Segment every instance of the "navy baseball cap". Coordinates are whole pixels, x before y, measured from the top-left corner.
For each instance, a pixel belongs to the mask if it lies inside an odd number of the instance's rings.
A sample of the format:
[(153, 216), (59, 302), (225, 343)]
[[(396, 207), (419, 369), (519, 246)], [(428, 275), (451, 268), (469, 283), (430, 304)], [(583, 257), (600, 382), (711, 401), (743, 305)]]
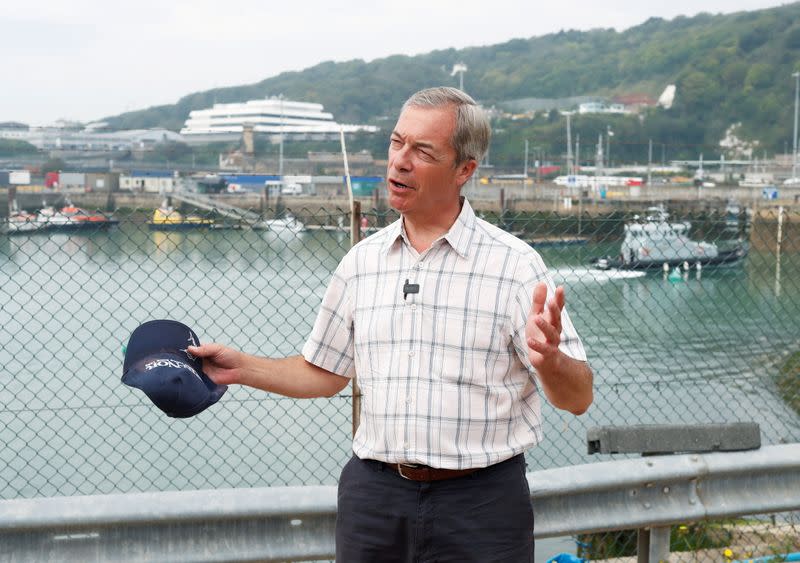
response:
[(142, 390), (155, 405), (170, 417), (185, 418), (196, 415), (218, 401), (227, 390), (227, 386), (214, 383), (202, 370), (202, 359), (192, 356), (187, 350), (187, 346), (200, 346), (198, 337), (188, 326), (173, 320), (152, 320), (139, 325), (131, 335), (125, 351), (122, 381), (126, 385)]

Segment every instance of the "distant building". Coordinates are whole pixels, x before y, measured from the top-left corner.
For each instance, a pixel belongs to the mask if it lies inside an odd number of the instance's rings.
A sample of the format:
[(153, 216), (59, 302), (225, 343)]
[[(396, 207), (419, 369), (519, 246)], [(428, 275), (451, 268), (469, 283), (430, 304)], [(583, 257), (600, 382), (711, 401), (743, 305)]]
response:
[(45, 176), (45, 186), (48, 188), (58, 189), (66, 191), (74, 191), (76, 190), (89, 192), (98, 191), (102, 192), (107, 191), (115, 192), (119, 190), (119, 174), (114, 172), (100, 171), (90, 171), (80, 172), (58, 171), (48, 172)]
[(23, 185), (31, 185), (31, 173), (27, 170), (0, 170), (0, 187), (5, 187)]
[[(317, 163), (333, 163), (338, 164), (343, 162), (342, 154), (338, 152), (317, 152), (309, 151), (306, 156), (310, 162)], [(348, 153), (347, 156), (349, 164), (372, 164), (374, 160), (372, 154), (366, 150), (362, 150), (355, 153)]]
[(157, 193), (165, 194), (174, 192), (179, 180), (173, 172), (165, 171), (145, 171), (135, 170), (128, 173), (120, 174), (119, 181), (119, 186), (120, 190), (136, 192)]
[(612, 98), (612, 102), (615, 104), (621, 104), (628, 112), (637, 113), (646, 108), (655, 106), (657, 101), (645, 94), (634, 93), (630, 94), (619, 95)]
[(363, 131), (376, 132), (378, 127), (366, 125), (341, 125), (335, 122), (331, 113), (325, 112), (321, 104), (294, 101), (273, 97), (239, 103), (214, 104), (212, 108), (191, 111), (180, 133), (187, 142), (195, 144), (236, 141), (241, 140), (245, 125), (252, 126), (254, 135), (266, 136), (275, 143), (282, 134), (285, 140), (326, 140), (337, 139), (342, 128), (347, 133)]
[(623, 114), (630, 113), (626, 109), (624, 105), (617, 103), (608, 104), (601, 102), (587, 102), (579, 105), (578, 114)]
[(585, 187), (595, 188), (601, 186), (615, 186), (634, 187), (643, 185), (643, 177), (603, 176), (577, 175), (570, 175), (568, 176), (559, 176), (554, 179), (554, 183), (557, 185), (580, 188)]
[[(321, 174), (340, 175), (344, 174), (344, 163), (341, 152), (308, 152), (307, 157), (308, 161), (312, 166), (311, 170), (316, 174)], [(349, 172), (354, 175), (371, 176), (381, 170), (385, 170), (385, 164), (381, 165), (375, 161), (372, 154), (366, 150), (355, 152), (348, 152), (347, 156), (349, 169)]]
[(163, 129), (147, 129), (107, 132), (98, 131), (94, 123), (86, 127), (72, 123), (62, 122), (52, 126), (34, 127), (16, 123), (8, 123), (0, 124), (0, 139), (8, 139), (24, 141), (43, 151), (61, 150), (68, 151), (111, 152), (137, 150), (150, 150), (157, 144), (163, 142), (183, 142), (179, 134)]

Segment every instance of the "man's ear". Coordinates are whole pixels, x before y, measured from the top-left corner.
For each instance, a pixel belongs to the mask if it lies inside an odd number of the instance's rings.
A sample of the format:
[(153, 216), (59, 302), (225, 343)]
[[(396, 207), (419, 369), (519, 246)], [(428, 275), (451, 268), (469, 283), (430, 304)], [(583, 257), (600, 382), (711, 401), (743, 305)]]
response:
[(458, 185), (461, 186), (467, 182), (475, 171), (478, 165), (476, 159), (469, 159), (464, 162), (458, 165), (457, 174)]

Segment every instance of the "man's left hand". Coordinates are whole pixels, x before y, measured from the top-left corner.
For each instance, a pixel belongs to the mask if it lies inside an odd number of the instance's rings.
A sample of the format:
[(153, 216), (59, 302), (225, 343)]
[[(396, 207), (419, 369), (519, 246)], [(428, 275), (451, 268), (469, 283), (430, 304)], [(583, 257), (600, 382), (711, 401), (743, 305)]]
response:
[(562, 328), (561, 321), (561, 312), (565, 304), (564, 288), (560, 286), (556, 288), (554, 298), (547, 302), (547, 285), (543, 282), (539, 282), (534, 289), (532, 305), (528, 316), (525, 333), (529, 358), (533, 366), (538, 372), (557, 370), (560, 357), (559, 347)]

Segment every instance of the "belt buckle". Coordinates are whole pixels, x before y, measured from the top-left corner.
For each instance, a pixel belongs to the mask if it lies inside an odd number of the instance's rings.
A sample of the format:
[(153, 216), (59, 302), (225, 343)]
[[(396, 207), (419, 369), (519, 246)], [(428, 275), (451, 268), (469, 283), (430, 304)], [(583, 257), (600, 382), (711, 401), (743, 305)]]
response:
[(408, 468), (415, 468), (416, 466), (409, 464), (405, 464), (397, 463), (396, 466), (398, 474), (403, 478), (407, 480), (413, 480), (412, 478), (403, 474), (403, 468), (404, 466)]

